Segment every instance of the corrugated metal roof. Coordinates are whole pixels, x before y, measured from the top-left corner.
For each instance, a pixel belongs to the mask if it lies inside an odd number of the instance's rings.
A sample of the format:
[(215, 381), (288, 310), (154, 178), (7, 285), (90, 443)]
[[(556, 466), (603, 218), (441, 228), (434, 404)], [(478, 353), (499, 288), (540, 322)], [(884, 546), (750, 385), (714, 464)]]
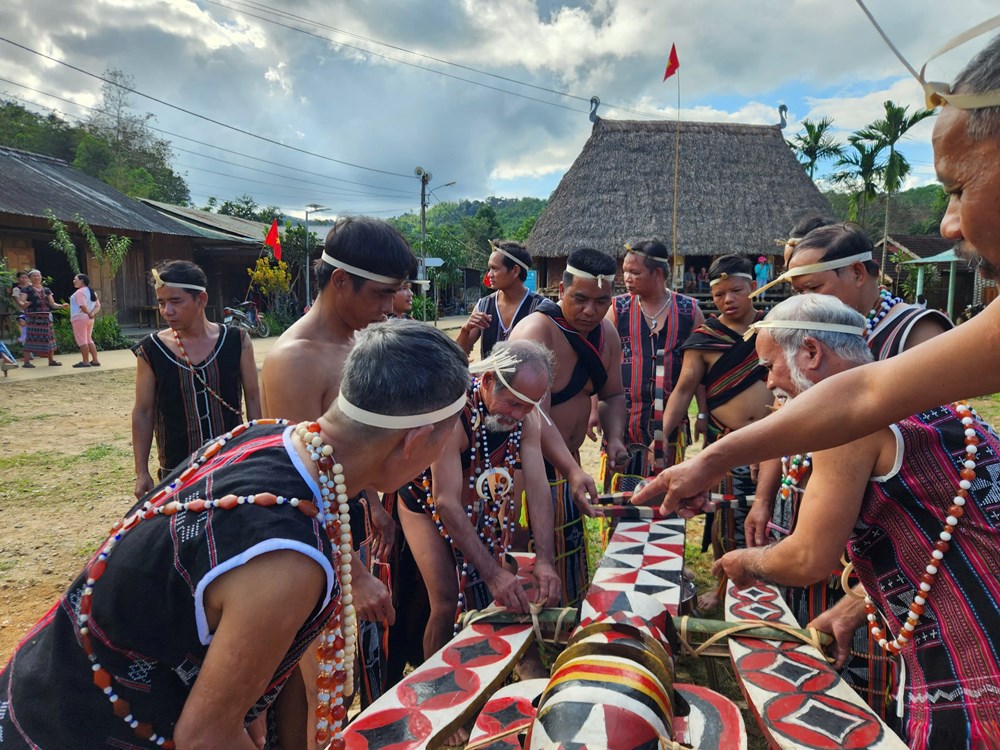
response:
[(142, 198), (141, 201), (173, 219), (181, 222), (207, 237), (215, 239), (239, 239), (261, 244), (271, 225), (237, 217), (215, 213), (191, 207), (185, 207)]
[(77, 213), (92, 227), (127, 230), (185, 236), (199, 236), (187, 227), (148, 206), (121, 193), (110, 186), (74, 168), (66, 162), (58, 159), (0, 146), (0, 212), (34, 217), (45, 218), (46, 210), (51, 210), (57, 218), (65, 222), (73, 222)]

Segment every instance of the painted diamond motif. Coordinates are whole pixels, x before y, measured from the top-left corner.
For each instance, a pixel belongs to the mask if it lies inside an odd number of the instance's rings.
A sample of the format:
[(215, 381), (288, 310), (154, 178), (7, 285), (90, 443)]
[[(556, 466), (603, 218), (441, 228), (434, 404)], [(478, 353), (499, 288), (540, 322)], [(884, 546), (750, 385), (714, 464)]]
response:
[(819, 674), (818, 670), (788, 659), (780, 655), (774, 663), (761, 671), (766, 673), (775, 675), (798, 687), (811, 678)]
[(788, 722), (799, 725), (812, 731), (819, 732), (827, 736), (839, 745), (843, 744), (847, 736), (856, 728), (864, 723), (862, 719), (819, 703), (809, 702), (786, 718)]

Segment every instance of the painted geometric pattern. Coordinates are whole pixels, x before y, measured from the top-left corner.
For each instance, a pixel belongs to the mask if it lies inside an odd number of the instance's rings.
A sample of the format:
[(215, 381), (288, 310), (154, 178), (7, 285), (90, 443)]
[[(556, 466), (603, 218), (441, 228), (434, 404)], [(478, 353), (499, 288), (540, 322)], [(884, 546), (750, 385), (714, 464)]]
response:
[(675, 717), (673, 727), (675, 741), (703, 750), (747, 750), (747, 738), (742, 715), (738, 707), (729, 699), (705, 687), (686, 684), (674, 684), (675, 689), (688, 703), (690, 711), (687, 717)]
[(681, 575), (684, 550), (684, 522), (681, 518), (657, 521), (620, 521), (612, 536), (593, 578), (591, 590), (636, 592), (648, 595), (667, 606), (671, 614), (677, 614), (680, 598)]
[(469, 717), (485, 702), (486, 697), (512, 669), (533, 638), (530, 624), (506, 625), (477, 623), (466, 628), (416, 670), (371, 705), (345, 729), (346, 747), (355, 750), (415, 750), (431, 745)]
[[(869, 708), (830, 666), (824, 657), (811, 645), (789, 641), (774, 641), (734, 636), (729, 641), (730, 653), (737, 677), (763, 731), (773, 747), (790, 750), (850, 748), (876, 748), (880, 750), (904, 750), (906, 746)], [(741, 591), (730, 585), (726, 600), (727, 620), (752, 618), (797, 625), (783, 599), (773, 587), (758, 584)]]
[(541, 678), (516, 682), (498, 690), (482, 709), (468, 740), (468, 745), (485, 750), (520, 750), (521, 746), (519, 735), (530, 727), (536, 712), (533, 702), (545, 688), (548, 682), (548, 678)]

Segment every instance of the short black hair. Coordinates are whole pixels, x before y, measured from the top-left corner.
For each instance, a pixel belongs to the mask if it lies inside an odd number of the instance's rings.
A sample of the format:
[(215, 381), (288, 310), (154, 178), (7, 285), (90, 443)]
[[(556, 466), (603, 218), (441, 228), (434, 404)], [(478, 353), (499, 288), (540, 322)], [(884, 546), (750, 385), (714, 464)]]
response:
[[(166, 282), (189, 284), (204, 287), (207, 291), (208, 285), (207, 276), (201, 267), (190, 261), (184, 260), (168, 260), (155, 267), (161, 279)], [(195, 298), (200, 294), (199, 290), (184, 288), (180, 288)]]
[[(793, 258), (801, 252), (812, 249), (822, 251), (820, 262), (835, 260), (874, 251), (873, 243), (866, 233), (859, 225), (849, 222), (818, 227), (810, 232), (798, 242), (792, 254)], [(879, 274), (879, 266), (872, 260), (862, 262), (867, 272), (877, 278)]]
[(837, 219), (819, 214), (808, 214), (799, 218), (789, 234), (789, 239), (800, 239), (804, 237), (811, 231), (820, 227), (833, 225), (838, 223)]
[[(324, 251), (330, 256), (345, 263), (376, 274), (399, 279), (413, 278), (416, 259), (408, 243), (401, 233), (386, 221), (370, 217), (361, 216), (339, 218), (325, 238)], [(326, 286), (335, 268), (319, 258), (314, 264), (318, 290)], [(355, 291), (359, 291), (368, 279), (349, 273)]]
[[(492, 248), (508, 253), (519, 260), (530, 268), (532, 264), (532, 259), (524, 245), (518, 242), (503, 240), (492, 240), (490, 244)], [(512, 270), (516, 267), (519, 272), (519, 279), (524, 282), (527, 278), (528, 270), (505, 255), (501, 254), (501, 259), (504, 265), (507, 270)]]
[(753, 265), (749, 257), (729, 254), (720, 256), (714, 259), (709, 269), (709, 277), (711, 281), (719, 278), (724, 274), (730, 275), (742, 273), (752, 277)]
[[(650, 272), (654, 272), (659, 269), (663, 271), (665, 276), (670, 277), (668, 270), (671, 265), (671, 257), (669, 251), (663, 243), (656, 239), (638, 240), (629, 246), (629, 251), (634, 252), (643, 253), (641, 257), (644, 265)], [(659, 261), (656, 258), (663, 259)]]
[[(592, 248), (580, 248), (571, 252), (567, 260), (567, 266), (571, 266), (581, 271), (595, 275), (615, 275), (617, 271), (617, 262), (611, 255)], [(567, 287), (572, 285), (575, 276), (564, 271), (563, 284)]]

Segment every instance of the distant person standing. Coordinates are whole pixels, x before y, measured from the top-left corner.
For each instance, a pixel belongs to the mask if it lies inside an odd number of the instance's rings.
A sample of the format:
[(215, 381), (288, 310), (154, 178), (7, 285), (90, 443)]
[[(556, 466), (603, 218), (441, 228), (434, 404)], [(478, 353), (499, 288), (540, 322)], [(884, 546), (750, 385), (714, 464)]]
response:
[(474, 310), (456, 337), (456, 341), (469, 355), (478, 339), (480, 343), (481, 358), (486, 359), (496, 342), (506, 340), (517, 323), (529, 315), (546, 299), (527, 289), (525, 284), (532, 262), (531, 257), (523, 245), (512, 241), (490, 240), (492, 251), (488, 261), (487, 286), (498, 291), (479, 300)]
[[(755, 278), (758, 289), (767, 284), (771, 279), (773, 267), (767, 257), (760, 255), (754, 269)], [(762, 301), (766, 298), (765, 292), (761, 292), (760, 297)]]
[(697, 289), (698, 293), (704, 293), (709, 291), (710, 286), (709, 281), (710, 281), (707, 267), (702, 266), (697, 275)]
[(131, 417), (136, 497), (140, 498), (153, 488), (154, 482), (148, 470), (149, 455), (154, 434), (156, 438), (160, 480), (210, 439), (226, 432), (242, 422), (241, 396), (246, 398), (247, 420), (261, 418), (257, 372), (251, 340), (241, 329), (210, 322), (205, 315), (207, 278), (201, 268), (189, 261), (167, 261), (151, 271), (160, 312), (170, 327), (148, 336), (132, 348), (137, 358), (136, 397)]
[(684, 275), (684, 292), (689, 294), (694, 293), (696, 289), (697, 278), (693, 268), (694, 267), (688, 266)]
[(23, 367), (28, 368), (36, 367), (31, 363), (31, 354), (47, 357), (50, 366), (61, 366), (61, 362), (55, 360), (56, 345), (51, 314), (51, 310), (67, 308), (68, 304), (56, 302), (50, 289), (42, 285), (42, 274), (38, 269), (32, 269), (28, 274), (29, 284), (22, 288), (21, 305), (27, 318), (26, 338), (23, 344)]
[(101, 366), (93, 339), (94, 320), (101, 306), (96, 293), (89, 285), (91, 279), (85, 274), (78, 274), (73, 278), (73, 283), (76, 290), (70, 298), (71, 322), (76, 342), (80, 350), (82, 361), (73, 365), (74, 368), (95, 367)]

